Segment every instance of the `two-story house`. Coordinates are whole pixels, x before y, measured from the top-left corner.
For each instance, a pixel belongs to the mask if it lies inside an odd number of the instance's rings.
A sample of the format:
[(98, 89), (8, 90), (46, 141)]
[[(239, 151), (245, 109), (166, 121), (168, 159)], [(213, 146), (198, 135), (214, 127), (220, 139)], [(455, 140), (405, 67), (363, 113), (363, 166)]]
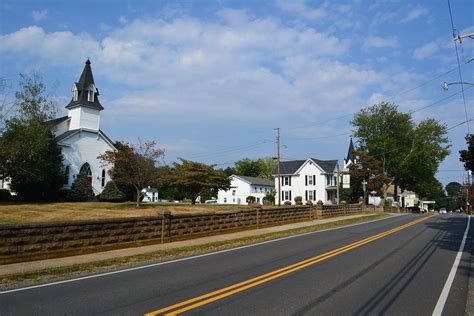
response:
[(305, 160), (301, 160), (285, 161), (280, 163), (280, 192), (278, 189), (278, 175), (275, 175), (275, 184), (276, 192), (275, 203), (278, 203), (279, 196), (282, 204), (288, 201), (295, 205), (295, 197), (301, 196), (303, 204), (310, 200), (315, 203), (320, 200), (325, 203), (336, 203), (336, 188), (337, 160), (321, 160), (310, 158)]
[(229, 177), (231, 182), (231, 187), (228, 191), (222, 190), (218, 190), (218, 204), (246, 204), (247, 197), (251, 196), (255, 197), (255, 202), (259, 204), (263, 204), (263, 199), (267, 193), (274, 189), (274, 185), (273, 181), (267, 179), (247, 176), (233, 175)]

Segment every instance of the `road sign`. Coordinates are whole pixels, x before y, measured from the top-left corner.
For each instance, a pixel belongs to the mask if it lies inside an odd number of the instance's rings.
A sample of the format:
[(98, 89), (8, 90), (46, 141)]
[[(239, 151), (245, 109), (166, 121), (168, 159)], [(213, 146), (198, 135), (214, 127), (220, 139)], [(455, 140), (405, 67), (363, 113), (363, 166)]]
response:
[(342, 187), (346, 189), (349, 188), (350, 188), (350, 174), (343, 174), (342, 177)]

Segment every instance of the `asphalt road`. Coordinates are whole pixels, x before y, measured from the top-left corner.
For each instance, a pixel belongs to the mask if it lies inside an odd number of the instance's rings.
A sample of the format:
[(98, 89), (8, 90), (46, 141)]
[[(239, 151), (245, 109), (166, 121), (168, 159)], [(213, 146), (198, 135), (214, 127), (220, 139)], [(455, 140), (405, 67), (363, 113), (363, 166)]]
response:
[[(381, 234), (375, 239), (368, 238), (422, 218), (418, 215), (399, 216), (364, 224), (300, 236), (206, 256), (82, 280), (0, 294), (0, 315), (140, 315), (185, 301), (184, 305), (173, 308), (167, 312), (178, 311), (183, 308), (190, 308), (185, 314), (226, 315), (399, 315), (431, 315), (434, 309), (455, 259), (467, 224), (467, 216), (446, 214), (432, 217), (410, 226), (396, 229), (389, 234)], [(449, 315), (463, 315), (467, 298), (467, 287), (471, 263), (473, 228), (472, 222), (468, 241), (442, 314)], [(224, 291), (191, 301), (188, 300), (224, 288)], [(281, 268), (279, 273), (270, 274), (270, 280), (260, 276)], [(250, 279), (247, 284), (232, 286)], [(307, 266), (298, 264), (307, 259)], [(295, 272), (285, 267), (293, 265)]]

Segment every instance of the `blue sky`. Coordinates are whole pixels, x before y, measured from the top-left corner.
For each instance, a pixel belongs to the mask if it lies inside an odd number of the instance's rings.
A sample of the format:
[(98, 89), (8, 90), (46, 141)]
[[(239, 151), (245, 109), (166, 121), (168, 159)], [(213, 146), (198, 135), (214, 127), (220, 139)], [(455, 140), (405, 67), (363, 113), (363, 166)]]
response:
[[(101, 101), (105, 108), (101, 117), (101, 127), (112, 139), (131, 141), (155, 139), (166, 151), (166, 161), (171, 162), (180, 157), (226, 166), (237, 159), (275, 155), (275, 127), (281, 127), (284, 159), (300, 159), (308, 157), (323, 159), (341, 159), (346, 155), (351, 129), (349, 122), (353, 113), (366, 106), (385, 100), (398, 104), (403, 111), (417, 110), (414, 115), (416, 121), (430, 117), (443, 121), (450, 127), (467, 120), (459, 86), (452, 85), (447, 93), (441, 89), (442, 83), (459, 81), (447, 1), (136, 1), (16, 1), (2, 0), (0, 18), (0, 75), (12, 84), (7, 99), (12, 98), (20, 73), (41, 72), (52, 96), (58, 99), (61, 115), (71, 95), (71, 84), (78, 79), (86, 59), (90, 57)], [(458, 150), (465, 147), (464, 137), (468, 127), (464, 124), (449, 131), (453, 152), (440, 167), (439, 178), (443, 183), (462, 181), (465, 174), (458, 160)], [(451, 0), (455, 26), (461, 33), (474, 32), (474, 1)], [(474, 63), (463, 63), (474, 57), (474, 40), (466, 39), (460, 48), (464, 81), (474, 82)], [(473, 118), (474, 89), (466, 90), (467, 118)]]

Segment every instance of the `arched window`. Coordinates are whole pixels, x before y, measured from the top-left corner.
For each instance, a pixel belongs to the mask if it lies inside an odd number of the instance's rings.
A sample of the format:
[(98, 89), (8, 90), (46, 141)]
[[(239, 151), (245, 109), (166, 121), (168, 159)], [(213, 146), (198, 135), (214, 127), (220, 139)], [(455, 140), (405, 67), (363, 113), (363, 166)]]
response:
[(69, 180), (70, 168), (69, 166), (66, 166), (64, 172), (64, 184), (67, 185), (69, 184)]
[(89, 164), (87, 162), (83, 164), (80, 170), (80, 174), (86, 175), (88, 179), (90, 184), (92, 185), (92, 172)]
[(104, 187), (105, 185), (106, 176), (106, 172), (104, 168), (102, 171), (101, 186)]

